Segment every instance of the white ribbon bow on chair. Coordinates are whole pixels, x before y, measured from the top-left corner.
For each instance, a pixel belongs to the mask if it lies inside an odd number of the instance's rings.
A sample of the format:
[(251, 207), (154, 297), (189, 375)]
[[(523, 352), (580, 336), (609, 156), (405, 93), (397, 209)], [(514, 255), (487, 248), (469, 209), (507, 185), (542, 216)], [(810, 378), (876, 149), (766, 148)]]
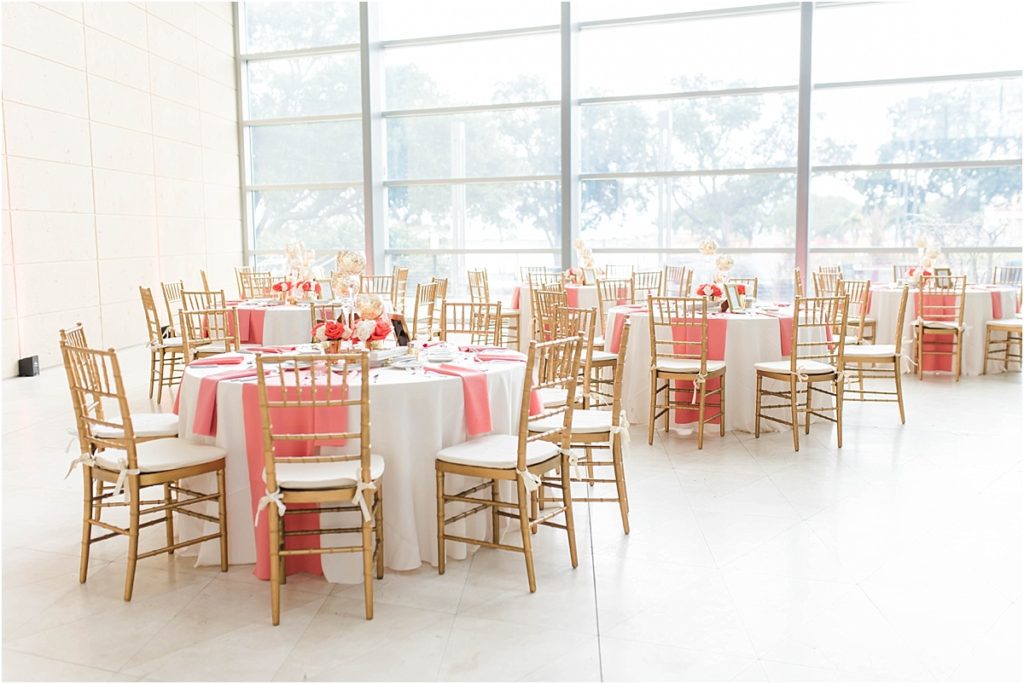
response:
[(283, 494), (279, 488), (272, 492), (267, 492), (259, 499), (256, 512), (254, 518), (254, 526), (258, 525), (258, 518), (260, 513), (272, 503), (276, 505), (281, 516), (285, 515), (286, 506), (283, 500)]
[(376, 491), (376, 485), (372, 482), (365, 483), (357, 479), (356, 484), (356, 489), (352, 499), (353, 503), (357, 503), (361, 509), (364, 521), (370, 521), (372, 516), (367, 503), (363, 494), (364, 491)]
[(121, 458), (118, 462), (119, 469), (114, 488), (111, 493), (111, 497), (115, 497), (120, 494), (124, 494), (124, 500), (126, 503), (130, 501), (129, 495), (129, 491), (125, 490), (124, 486), (127, 476), (132, 475), (140, 475), (140, 469), (129, 469), (126, 458)]
[(67, 479), (78, 464), (91, 467), (96, 465), (96, 462), (91, 453), (82, 452), (79, 456), (71, 461), (66, 474), (63, 479)]
[(577, 480), (581, 479), (579, 468), (579, 456), (570, 449), (566, 450), (560, 448), (558, 452), (567, 457), (569, 465), (572, 470), (573, 475)]
[(628, 419), (625, 409), (620, 411), (618, 424), (611, 427), (610, 432), (613, 436), (617, 434), (620, 435), (621, 450), (623, 458), (628, 457), (629, 453), (630, 436)]
[(698, 373), (693, 382), (693, 393), (691, 401), (692, 404), (696, 404), (699, 390), (705, 383), (708, 376), (706, 372), (704, 373)]
[(526, 490), (530, 493), (538, 491), (541, 485), (541, 478), (525, 469), (521, 470), (517, 469), (517, 474), (519, 474), (523, 481)]

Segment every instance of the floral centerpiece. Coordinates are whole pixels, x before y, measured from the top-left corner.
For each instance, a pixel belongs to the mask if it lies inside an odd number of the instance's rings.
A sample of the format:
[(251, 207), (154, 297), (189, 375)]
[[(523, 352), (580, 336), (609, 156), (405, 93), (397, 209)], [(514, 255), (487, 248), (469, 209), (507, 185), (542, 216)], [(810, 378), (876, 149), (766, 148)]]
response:
[(577, 254), (577, 260), (580, 266), (571, 268), (566, 272), (566, 278), (567, 282), (572, 282), (576, 284), (596, 284), (586, 282), (587, 277), (585, 272), (590, 271), (597, 277), (604, 277), (604, 270), (596, 266), (593, 256), (592, 250), (584, 243), (582, 239), (577, 239), (574, 244)]
[(584, 273), (582, 267), (571, 267), (565, 271), (563, 275), (564, 279), (567, 284), (580, 285), (586, 284), (585, 283)]
[(716, 300), (721, 299), (723, 295), (723, 289), (716, 283), (702, 283), (697, 286), (696, 291), (696, 295), (707, 297)]
[(352, 329), (341, 322), (333, 321), (327, 321), (316, 326), (312, 329), (312, 336), (314, 340), (323, 344), (327, 353), (338, 353), (341, 342), (351, 340), (353, 332)]
[(929, 245), (927, 238), (921, 234), (916, 241), (916, 246), (918, 249), (918, 265), (909, 269), (908, 274), (910, 282), (915, 285), (919, 285), (923, 277), (932, 275), (932, 269), (942, 257), (942, 253), (938, 247)]
[(338, 252), (331, 283), (333, 295), (341, 300), (346, 320), (350, 320), (352, 315), (354, 299), (360, 288), (361, 276), (364, 272), (366, 267), (366, 259), (362, 253), (352, 250), (343, 250)]
[(718, 246), (716, 242), (711, 238), (705, 238), (698, 243), (698, 251), (703, 255), (708, 257), (713, 256), (717, 252)]
[(366, 348), (379, 348), (384, 340), (393, 334), (393, 328), (389, 317), (385, 314), (383, 302), (379, 295), (372, 294), (362, 294), (355, 298), (355, 307), (358, 320), (353, 326), (353, 341), (362, 342)]

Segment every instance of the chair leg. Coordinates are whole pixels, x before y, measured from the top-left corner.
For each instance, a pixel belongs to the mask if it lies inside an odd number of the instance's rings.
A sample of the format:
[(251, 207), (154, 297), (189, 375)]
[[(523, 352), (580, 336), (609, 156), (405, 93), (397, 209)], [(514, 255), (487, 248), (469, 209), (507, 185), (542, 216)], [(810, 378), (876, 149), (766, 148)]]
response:
[(719, 427), (720, 437), (724, 437), (726, 432), (726, 411), (725, 394), (726, 376), (724, 372), (720, 377), (719, 386)]
[(953, 336), (956, 347), (955, 368), (955, 380), (958, 382), (961, 376), (962, 356), (963, 345), (962, 344), (962, 331), (957, 331)]
[(655, 371), (651, 371), (651, 389), (649, 415), (648, 444), (652, 445), (653, 441), (655, 426), (656, 405), (657, 387), (656, 389), (657, 375)]
[[(173, 510), (169, 507), (165, 512), (165, 524), (166, 540), (167, 546), (173, 546), (174, 542)], [(169, 506), (173, 501), (172, 497), (171, 484), (167, 482), (164, 486), (164, 497), (163, 504)], [(168, 555), (173, 555), (174, 551), (172, 549), (168, 551)]]
[(80, 560), (80, 583), (85, 583), (87, 578), (91, 543), (91, 525), (90, 521), (93, 511), (93, 486), (91, 470), (91, 466), (83, 466), (83, 510), (82, 533)]
[(799, 451), (799, 425), (797, 401), (797, 381), (795, 376), (791, 376), (789, 380), (790, 390), (790, 400), (791, 418), (794, 449), (795, 453)]
[(837, 379), (834, 382), (837, 406), (836, 407), (837, 434), (838, 444), (838, 448), (842, 448), (843, 444), (843, 410), (844, 392), (843, 383)]
[(563, 456), (561, 460), (562, 501), (565, 508), (564, 512), (571, 562), (573, 568), (578, 567), (578, 558), (575, 533), (574, 520), (571, 485), (571, 477), (568, 457)]
[(138, 481), (138, 476), (129, 475), (125, 484), (125, 489), (129, 492), (130, 500), (129, 546), (128, 553), (126, 577), (124, 591), (124, 601), (130, 601), (132, 597), (138, 554), (140, 506), (140, 493)]
[(536, 592), (536, 582), (534, 569), (529, 517), (527, 506), (527, 501), (528, 497), (524, 482), (521, 477), (517, 477), (517, 484), (518, 506), (523, 550), (528, 577), (529, 587), (531, 593)]
[(280, 539), (281, 533), (280, 529), (282, 521), (276, 506), (271, 505), (267, 509), (270, 559), (272, 619), (272, 624), (276, 626), (280, 624), (280, 588), (283, 572), (280, 553)]
[(375, 499), (374, 520), (375, 542), (376, 570), (376, 575), (377, 579), (383, 579), (384, 575), (384, 555), (385, 551), (384, 540), (383, 517), (383, 505), (382, 483), (378, 481)]
[(591, 489), (595, 486), (594, 479), (593, 450), (591, 446), (588, 445), (584, 447), (587, 471), (588, 484)]
[(902, 373), (901, 360), (898, 356), (893, 359), (893, 368), (896, 391), (901, 424), (905, 424), (905, 413), (902, 389), (902, 381), (901, 377)]
[(153, 398), (156, 375), (156, 359), (157, 353), (155, 350), (151, 350), (150, 355), (150, 366), (149, 399)]
[(984, 350), (982, 374), (986, 376), (988, 367), (991, 341), (991, 329), (986, 326), (984, 345)]
[(361, 531), (363, 551), (362, 553), (363, 561), (363, 573), (365, 616), (367, 620), (373, 619), (373, 575), (374, 571), (373, 562), (374, 551), (373, 544), (373, 535), (372, 522), (363, 518)]
[(918, 379), (923, 381), (923, 361), (924, 351), (923, 353), (924, 339), (923, 328), (919, 327), (915, 329), (915, 348), (917, 360), (917, 365)]
[(444, 535), (445, 531), (444, 496), (444, 472), (437, 469), (436, 474), (437, 502), (437, 532), (438, 554), (438, 567), (439, 575), (444, 575), (446, 567), (446, 556)]
[(809, 434), (813, 407), (813, 386), (811, 382), (806, 382), (806, 389), (805, 421), (805, 434)]
[(761, 421), (761, 406), (762, 384), (763, 377), (757, 373), (756, 380), (755, 409), (755, 438), (759, 438)]
[(219, 535), (221, 559), (220, 567), (222, 572), (227, 572), (229, 563), (228, 558), (228, 533), (227, 518), (226, 495), (226, 477), (224, 469), (219, 469), (217, 473), (218, 497)]
[(701, 383), (699, 391), (698, 417), (697, 436), (697, 445), (699, 450), (703, 448), (703, 441), (705, 417), (706, 391), (707, 381)]
[(625, 481), (621, 447), (622, 441), (622, 434), (612, 435), (612, 440), (611, 449), (618, 501), (623, 527), (624, 534), (628, 535), (630, 531), (628, 517), (628, 498)]

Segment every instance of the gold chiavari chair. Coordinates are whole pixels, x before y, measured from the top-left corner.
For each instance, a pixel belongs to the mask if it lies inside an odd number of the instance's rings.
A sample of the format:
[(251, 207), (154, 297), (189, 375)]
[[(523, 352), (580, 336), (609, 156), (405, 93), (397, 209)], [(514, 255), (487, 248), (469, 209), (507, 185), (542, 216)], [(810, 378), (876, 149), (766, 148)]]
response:
[[(875, 337), (876, 320), (868, 315), (871, 293), (871, 280), (850, 280), (840, 279), (837, 284), (837, 296), (848, 298), (848, 316), (847, 327), (848, 335), (846, 341), (847, 346), (866, 344), (873, 344)], [(833, 331), (838, 333), (838, 329)]]
[(154, 386), (157, 386), (157, 403), (162, 402), (162, 392), (164, 387), (170, 388), (180, 383), (184, 366), (184, 349), (181, 337), (167, 338), (162, 337), (162, 328), (160, 324), (157, 308), (150, 288), (139, 287), (147, 325), (150, 365), (149, 398), (153, 398)]
[[(1022, 363), (1022, 333), (1024, 329), (1021, 318), (995, 320), (986, 322), (984, 357), (982, 374), (987, 374), (989, 361), (1002, 362), (1006, 370), (1010, 371), (1010, 363), (1016, 363), (1019, 371)], [(993, 338), (997, 334), (1006, 335), (1001, 339)]]
[(243, 266), (241, 267), (235, 267), (234, 271), (235, 275), (237, 292), (240, 299), (244, 299), (243, 293), (244, 287), (242, 280), (242, 273), (252, 273), (252, 266)]
[[(794, 303), (790, 359), (781, 361), (755, 363), (756, 376), (755, 437), (759, 437), (762, 418), (792, 427), (794, 451), (799, 451), (799, 409), (803, 407), (805, 415), (805, 433), (809, 434), (811, 415), (837, 423), (838, 448), (842, 447), (843, 374), (847, 311), (846, 297), (833, 296), (813, 298), (797, 298)], [(792, 418), (788, 421), (765, 414), (764, 410), (788, 408)], [(835, 406), (814, 406), (814, 391), (835, 400)], [(762, 383), (766, 379), (785, 383), (789, 386), (783, 390), (765, 390)], [(764, 405), (761, 400), (765, 395), (787, 402), (773, 405)], [(831, 391), (817, 388), (816, 383), (830, 383)], [(799, 403), (799, 394), (805, 394), (804, 404)], [(839, 334), (831, 332), (838, 322)], [(798, 383), (803, 383), (806, 389), (798, 390)]]
[(239, 294), (241, 299), (245, 300), (249, 299), (270, 298), (275, 295), (272, 289), (275, 280), (271, 272), (257, 272), (249, 270), (236, 272), (239, 279)]
[[(698, 414), (697, 439), (698, 449), (702, 449), (705, 424), (718, 417), (720, 424), (720, 436), (725, 436), (725, 385), (726, 365), (724, 361), (708, 359), (707, 315), (708, 305), (706, 297), (676, 298), (648, 296), (649, 311), (651, 387), (648, 432), (648, 442), (652, 445), (657, 418), (665, 416), (664, 431), (669, 430), (671, 412), (681, 409), (697, 410)], [(708, 396), (718, 396), (718, 403), (709, 405), (718, 412), (707, 416)], [(692, 382), (694, 387), (685, 389), (671, 387), (674, 381)], [(707, 386), (710, 379), (719, 379), (719, 387), (711, 391)], [(659, 401), (659, 396), (663, 391), (665, 397)]]
[[(915, 357), (919, 379), (923, 379), (924, 367), (923, 361), (925, 356), (951, 356), (956, 380), (960, 379), (962, 359), (964, 327), (963, 323), (966, 285), (966, 276), (936, 275), (923, 277), (917, 295), (917, 316), (914, 322)], [(925, 334), (932, 339), (926, 341)]]
[(564, 289), (564, 278), (561, 273), (544, 272), (540, 273), (531, 273), (528, 277), (528, 283), (531, 290), (544, 289), (549, 290)]
[(328, 321), (337, 321), (341, 313), (339, 308), (332, 304), (320, 302), (310, 302), (310, 320), (311, 340), (312, 338), (312, 331), (320, 325)]
[(804, 297), (805, 293), (804, 284), (800, 268), (798, 267), (794, 269), (794, 297)]
[[(350, 552), (362, 554), (365, 618), (373, 619), (373, 582), (374, 564), (377, 579), (384, 578), (384, 533), (381, 477), (386, 467), (383, 457), (371, 453), (369, 370), (368, 354), (351, 354), (257, 356), (259, 402), (262, 430), (266, 494), (260, 504), (267, 504), (271, 581), (272, 623), (280, 624), (280, 585), (286, 581), (285, 560), (291, 556)], [(319, 506), (317, 512), (348, 512), (360, 514), (359, 526), (323, 529), (287, 529), (290, 516), (309, 514), (309, 505)], [(308, 412), (337, 416), (322, 429), (292, 431), (284, 416), (296, 412)], [(331, 535), (360, 534), (359, 544), (290, 548), (285, 539), (301, 536), (316, 536), (323, 544)], [(344, 454), (328, 454), (325, 443), (344, 440)], [(352, 397), (348, 371), (358, 371), (357, 396)], [(347, 413), (358, 406), (358, 429), (350, 429), (353, 420)], [(317, 377), (315, 389), (309, 385), (308, 375)], [(269, 385), (267, 373), (275, 380)], [(345, 419), (334, 413), (343, 412)]]
[(597, 289), (599, 308), (599, 317), (602, 322), (606, 319), (609, 309), (617, 305), (629, 303), (632, 301), (631, 287), (632, 283), (631, 279), (599, 279), (597, 282)]
[(826, 273), (835, 275), (839, 277), (843, 277), (843, 271), (841, 265), (823, 265), (818, 268), (818, 273)]
[(744, 296), (750, 296), (757, 300), (758, 294), (758, 278), (756, 277), (747, 278), (729, 277), (727, 282), (744, 286), (745, 292)]
[[(519, 348), (519, 323), (520, 313), (519, 309), (502, 306), (501, 313), (501, 331), (498, 346), (507, 346), (514, 349)], [(467, 276), (469, 287), (470, 301), (476, 303), (490, 303), (489, 279), (487, 269), (467, 270)]]
[[(844, 401), (898, 403), (901, 424), (905, 424), (905, 415), (901, 381), (902, 373), (902, 342), (904, 322), (909, 288), (905, 285), (902, 289), (901, 298), (895, 328), (895, 344), (874, 344), (846, 345), (844, 352), (844, 362), (845, 380), (850, 381), (853, 375), (857, 375), (858, 390), (847, 389), (844, 395)], [(887, 391), (865, 388), (865, 380), (891, 380), (894, 384), (894, 391)]]
[[(447, 299), (447, 293), (449, 282), (447, 277), (441, 277), (433, 276), (430, 281), (436, 285), (436, 290), (434, 310), (435, 315), (439, 316), (440, 314), (443, 301)], [(439, 330), (440, 326), (440, 322), (438, 321), (436, 330)]]
[(441, 341), (456, 341), (452, 336), (467, 336), (470, 344), (492, 345), (499, 346), (500, 336), (501, 302), (491, 303), (457, 302), (445, 300), (442, 303), (440, 337)]
[(200, 272), (201, 280), (204, 290), (209, 291), (210, 289), (207, 276), (206, 271), (201, 269)]
[(409, 269), (406, 267), (400, 267), (397, 266), (393, 267), (391, 300), (396, 312), (404, 314), (405, 310), (408, 287), (408, 277)]
[(520, 279), (523, 284), (530, 285), (530, 275), (536, 274), (541, 275), (549, 273), (549, 269), (547, 267), (539, 266), (527, 266), (523, 267), (520, 267)]
[(910, 278), (910, 271), (918, 266), (914, 264), (897, 264), (892, 265), (893, 273), (893, 282), (899, 282), (907, 280)]
[[(138, 441), (178, 436), (179, 421), (177, 415), (173, 413), (144, 413), (134, 412), (132, 418), (135, 437)], [(61, 329), (59, 333), (60, 343), (69, 347), (89, 349), (83, 325), (79, 322), (70, 330)], [(96, 429), (96, 435), (108, 437), (112, 436), (117, 437), (123, 436), (123, 432), (113, 428), (100, 427)], [(95, 374), (99, 372), (98, 366), (92, 365), (85, 368), (89, 372)], [(103, 408), (102, 403), (96, 406), (97, 415), (102, 418)], [(94, 376), (91, 380), (95, 386), (101, 381)]]
[[(578, 409), (573, 412), (570, 430), (570, 444), (572, 448), (584, 450), (585, 457), (576, 464), (586, 466), (586, 476), (582, 476), (573, 471), (570, 478), (574, 482), (585, 482), (592, 487), (596, 484), (614, 484), (616, 497), (573, 496), (573, 502), (601, 502), (618, 503), (624, 532), (629, 535), (628, 500), (623, 462), (623, 454), (629, 441), (628, 424), (622, 404), (622, 378), (629, 335), (630, 324), (627, 320), (623, 327), (614, 375), (611, 410)], [(575, 328), (590, 329), (589, 335), (593, 337), (594, 309), (565, 309), (563, 331)], [(528, 426), (529, 432), (549, 432), (560, 427), (560, 416), (532, 421)], [(595, 477), (594, 467), (611, 467), (613, 478)], [(595, 460), (594, 450), (609, 450), (611, 460)], [(560, 500), (543, 496), (544, 488), (541, 487), (540, 505)], [(587, 374), (585, 370), (582, 377), (586, 380)]]
[[(541, 525), (564, 529), (567, 534), (572, 568), (578, 565), (573, 515), (570, 470), (575, 460), (569, 448), (574, 402), (566, 401), (560, 406), (549, 408), (530, 419), (530, 402), (532, 389), (561, 390), (567, 397), (575, 395), (582, 340), (578, 337), (544, 342), (530, 342), (517, 435), (489, 434), (440, 450), (435, 461), (437, 493), (438, 567), (440, 574), (444, 574), (446, 567), (445, 541), (452, 541), (524, 553), (530, 591), (537, 591), (531, 535)], [(449, 533), (447, 526), (468, 516), (489, 510), (491, 514), (491, 541), (474, 539)], [(561, 505), (544, 509), (539, 515), (530, 516), (530, 500), (542, 486), (561, 490)], [(501, 543), (501, 516), (519, 520), (522, 546)], [(448, 474), (485, 480), (453, 495), (445, 492), (445, 479)], [(531, 433), (527, 429), (530, 422), (551, 419), (562, 416), (554, 430)], [(499, 484), (503, 481), (515, 483), (517, 495), (514, 503), (500, 500)], [(449, 502), (473, 507), (448, 517), (444, 509)], [(544, 479), (545, 473), (558, 471), (557, 479)], [(490, 497), (472, 495), (490, 489)], [(565, 524), (554, 522), (555, 518), (563, 515)]]
[(362, 275), (361, 280), (360, 293), (365, 294), (375, 294), (389, 299), (393, 295), (394, 285), (394, 275)]
[(433, 282), (428, 284), (417, 284), (414, 305), (411, 336), (411, 340), (431, 340), (438, 329), (435, 308), (438, 284)]
[(565, 307), (567, 303), (565, 290), (553, 290), (537, 289), (532, 291), (531, 298), (531, 304), (533, 308), (534, 332), (534, 339), (538, 341), (549, 341), (557, 337), (558, 316), (557, 312), (559, 307)]
[(226, 300), (224, 290), (214, 291), (192, 291), (182, 290), (182, 301), (183, 309), (187, 311), (192, 310), (219, 309), (226, 308)]
[(994, 266), (991, 281), (992, 284), (1020, 286), (1024, 277), (1024, 267), (1018, 266)]
[(819, 271), (812, 274), (816, 297), (819, 298), (836, 296), (838, 283), (842, 277), (842, 273), (823, 271)]
[(616, 365), (619, 357), (616, 353), (603, 351), (604, 341), (596, 335), (597, 325), (602, 324), (597, 319), (597, 308), (585, 309), (560, 306), (556, 310), (557, 328), (556, 337), (583, 335), (584, 343), (584, 358), (583, 371), (581, 376), (583, 380), (582, 407), (588, 409), (595, 405), (606, 405), (611, 403)]
[(238, 331), (237, 308), (218, 308), (201, 310), (183, 310), (179, 312), (179, 320), (181, 325), (184, 361), (186, 365), (198, 358), (228, 352), (237, 352), (241, 350)]
[(684, 266), (664, 266), (663, 288), (660, 296), (677, 297), (684, 297), (689, 296), (692, 283), (693, 270)]
[(178, 320), (178, 312), (182, 307), (182, 293), (184, 289), (182, 281), (176, 282), (162, 282), (161, 287), (168, 316), (168, 325), (171, 327), (169, 332), (171, 336), (180, 336), (181, 332), (176, 327)]
[(631, 280), (635, 268), (631, 265), (618, 265), (612, 264), (605, 267), (605, 277), (610, 280), (620, 279)]
[[(221, 572), (227, 572), (228, 564), (225, 488), (225, 450), (216, 446), (196, 444), (175, 436), (144, 439), (130, 410), (116, 353), (73, 346), (62, 341), (61, 350), (77, 424), (80, 455), (72, 464), (83, 466), (83, 518), (79, 580), (86, 583), (91, 544), (118, 536), (128, 537), (127, 567), (123, 598), (128, 602), (132, 598), (137, 561), (199, 543), (219, 539)], [(217, 524), (218, 531), (188, 540), (175, 542), (173, 522), (174, 512)], [(139, 530), (162, 523), (166, 526), (166, 547), (139, 552)], [(215, 493), (206, 494), (195, 490), (194, 485), (183, 486), (181, 480), (206, 474), (216, 475), (217, 488)], [(103, 510), (116, 507), (128, 509), (128, 524), (125, 528), (101, 517)], [(142, 492), (152, 487), (162, 487), (162, 498), (142, 500)], [(191, 507), (216, 501), (217, 514), (213, 516)], [(118, 416), (105, 415), (103, 401), (118, 405)], [(107, 533), (93, 538), (93, 528), (99, 528)], [(128, 498), (119, 502), (122, 491)]]
[(646, 302), (648, 295), (655, 296), (660, 296), (663, 288), (663, 271), (638, 271), (631, 274), (630, 294), (631, 298), (630, 303)]

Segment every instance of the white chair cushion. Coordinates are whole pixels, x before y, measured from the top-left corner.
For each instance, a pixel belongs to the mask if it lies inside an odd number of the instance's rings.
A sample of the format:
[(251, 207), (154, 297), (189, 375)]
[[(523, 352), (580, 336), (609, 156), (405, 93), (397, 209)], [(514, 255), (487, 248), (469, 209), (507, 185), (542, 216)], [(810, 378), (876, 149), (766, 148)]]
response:
[[(501, 435), (493, 434), (476, 438), (441, 450), (437, 455), (438, 460), (455, 464), (496, 468), (515, 468), (517, 464), (518, 437), (514, 435)], [(530, 465), (545, 461), (558, 454), (558, 446), (550, 442), (539, 440), (527, 443), (526, 464)]]
[[(698, 373), (700, 369), (700, 361), (697, 359), (681, 359), (665, 357), (663, 358), (658, 358), (656, 366), (658, 370), (669, 372), (682, 373)], [(707, 359), (706, 367), (708, 372), (715, 372), (726, 367), (725, 361)]]
[(855, 336), (846, 336), (844, 339), (846, 347), (854, 346), (859, 344), (859, 338)]
[(182, 346), (182, 337), (171, 337), (161, 339), (158, 344), (153, 345), (155, 348), (178, 347)]
[[(175, 437), (140, 443), (136, 447), (138, 469), (143, 473), (161, 472), (215, 461), (226, 456), (226, 451), (220, 447), (196, 444), (180, 438)], [(118, 470), (122, 459), (127, 459), (124, 450), (108, 450), (96, 454), (96, 463), (105, 469)]]
[(596, 336), (593, 341), (594, 348), (603, 348), (605, 345), (605, 340), (603, 336)]
[[(598, 433), (611, 431), (612, 425), (612, 411), (578, 409), (573, 411), (572, 420), (572, 433)], [(532, 422), (527, 426), (530, 432), (545, 432), (560, 428), (563, 424), (564, 415), (558, 414)]]
[[(815, 375), (833, 373), (837, 372), (835, 367), (822, 362), (811, 360), (798, 360), (798, 372), (808, 375)], [(755, 364), (755, 369), (775, 373), (789, 373), (791, 365), (789, 360), (781, 360), (783, 361), (763, 362)]]
[[(318, 463), (297, 463), (293, 464), (278, 462), (275, 467), (278, 485), (283, 489), (308, 490), (340, 488), (354, 485), (359, 478), (360, 461), (354, 460), (340, 462)], [(376, 481), (383, 475), (385, 467), (384, 458), (377, 454), (371, 454), (371, 480)]]
[(592, 362), (605, 362), (617, 360), (618, 356), (616, 353), (597, 350), (594, 350), (591, 357)]
[[(860, 321), (860, 317), (849, 317), (847, 320), (848, 324), (859, 325)], [(864, 319), (865, 324), (874, 323), (876, 322), (875, 318), (867, 315)]]
[(846, 347), (845, 352), (845, 356), (849, 358), (862, 357), (884, 357), (895, 356), (896, 352), (895, 345), (884, 344), (882, 345), (859, 345)]
[(995, 320), (987, 321), (986, 325), (992, 326), (1011, 327), (1021, 329), (1024, 322), (1022, 319), (999, 319)]
[[(131, 416), (135, 437), (178, 437), (179, 421), (178, 416), (172, 413), (138, 413)], [(119, 438), (123, 436), (123, 429), (105, 426), (95, 426), (93, 433), (96, 437), (113, 438)], [(111, 422), (120, 422), (120, 418), (116, 418)]]
[(544, 408), (555, 408), (565, 405), (567, 396), (567, 390), (554, 387), (536, 389)]
[(952, 321), (939, 321), (925, 320), (920, 323), (924, 328), (943, 329), (956, 329), (959, 327), (957, 323)]

